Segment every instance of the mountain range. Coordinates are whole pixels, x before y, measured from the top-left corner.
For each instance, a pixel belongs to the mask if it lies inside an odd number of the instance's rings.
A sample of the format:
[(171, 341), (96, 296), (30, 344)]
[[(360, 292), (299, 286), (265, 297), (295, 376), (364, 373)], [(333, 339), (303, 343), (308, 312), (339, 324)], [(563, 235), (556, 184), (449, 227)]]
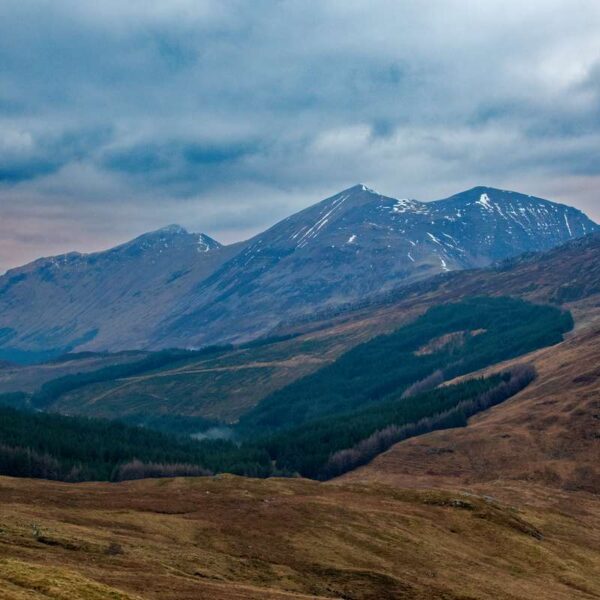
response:
[(356, 185), (293, 215), (247, 241), (225, 246), (204, 234), (190, 233), (176, 224), (147, 234), (109, 250), (90, 254), (71, 253), (39, 260), (9, 271), (0, 278), (0, 358), (30, 362), (74, 350), (157, 349), (167, 347), (199, 347), (217, 343), (246, 341), (268, 333), (282, 323), (299, 319), (320, 310), (358, 301), (446, 272), (487, 266), (497, 261), (531, 251), (543, 251), (598, 230), (598, 226), (577, 209), (532, 196), (485, 187), (477, 187), (442, 200), (427, 202), (383, 196), (363, 185)]
[[(30, 366), (0, 365), (0, 406), (0, 422), (0, 493), (7, 516), (2, 520), (0, 586), (7, 597), (116, 598), (347, 598), (357, 600), (404, 598), (449, 600), (584, 599), (600, 596), (599, 411), (600, 353), (600, 232), (577, 237), (597, 227), (575, 210), (519, 195), (476, 189), (469, 196), (426, 205), (405, 201), (412, 211), (388, 224), (409, 246), (395, 242), (398, 263), (405, 248), (415, 260), (415, 270), (389, 283), (370, 271), (360, 272), (361, 253), (348, 253), (343, 273), (354, 269), (354, 278), (338, 276), (339, 299), (327, 302), (295, 270), (311, 251), (318, 262), (304, 269), (336, 271), (317, 248), (368, 245), (372, 256), (382, 240), (370, 239), (378, 205), (383, 215), (398, 202), (358, 188), (364, 203), (331, 214), (336, 197), (287, 220), (246, 244), (228, 247), (175, 226), (149, 234), (103, 254), (71, 256), (54, 268), (48, 258), (21, 269), (35, 285), (37, 307), (43, 305), (43, 290), (59, 300), (71, 281), (74, 301), (86, 290), (88, 304), (97, 307), (96, 320), (114, 297), (118, 309), (83, 348), (120, 329), (127, 335), (136, 322), (142, 343), (160, 344), (159, 327), (171, 335), (194, 319), (194, 306), (248, 307), (258, 320), (267, 309), (290, 321), (251, 343), (202, 349), (72, 354)], [(342, 449), (324, 458), (351, 471), (325, 484), (296, 477), (261, 479), (253, 464), (272, 466), (334, 443)], [(466, 419), (417, 430), (407, 440), (398, 435), (405, 410), (422, 410), (456, 392), (456, 411)], [(392, 403), (380, 394), (401, 394), (401, 373), (420, 365), (433, 369), (445, 355), (444, 384), (436, 389), (405, 392)], [(288, 414), (276, 436), (256, 437), (250, 446), (227, 441), (226, 435), (262, 415)], [(499, 391), (495, 386), (468, 402), (470, 391), (520, 372), (534, 378), (494, 405), (482, 401)], [(137, 481), (73, 483), (100, 477), (88, 471), (99, 460), (118, 462), (103, 478), (162, 477)], [(287, 241), (302, 227), (329, 212), (328, 220), (307, 243)], [(336, 413), (298, 426), (299, 409), (307, 404)], [(269, 242), (270, 262), (247, 250), (261, 238)], [(545, 337), (560, 322), (575, 326), (561, 341)], [(377, 284), (355, 303), (355, 291), (367, 274)], [(163, 475), (196, 475), (215, 463), (219, 476), (166, 479)], [(431, 240), (455, 238), (456, 255)], [(13, 294), (22, 284), (21, 301), (26, 307), (27, 278), (13, 282)], [(316, 308), (302, 313), (294, 289)], [(235, 333), (233, 317), (224, 315), (219, 325)], [(177, 434), (165, 439), (154, 428)], [(74, 462), (63, 474), (52, 469)], [(261, 259), (265, 269), (249, 269)], [(57, 307), (68, 317), (69, 304)], [(507, 360), (506, 347), (518, 350)]]

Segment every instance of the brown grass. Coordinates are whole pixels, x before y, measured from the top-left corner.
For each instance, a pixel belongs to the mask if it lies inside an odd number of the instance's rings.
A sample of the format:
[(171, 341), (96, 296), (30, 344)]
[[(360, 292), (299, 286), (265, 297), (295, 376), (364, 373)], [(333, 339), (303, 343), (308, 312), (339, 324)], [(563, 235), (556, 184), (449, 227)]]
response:
[[(413, 599), (430, 600), (544, 598), (551, 600), (600, 597), (600, 541), (597, 533), (587, 527), (585, 515), (565, 514), (560, 510), (522, 506), (517, 510), (481, 496), (439, 491), (403, 491), (379, 485), (327, 485), (301, 480), (254, 480), (225, 476), (216, 478), (149, 480), (119, 484), (68, 484), (0, 478), (0, 590), (0, 598), (144, 598), (148, 599), (223, 598), (282, 598)], [(584, 501), (581, 510), (590, 510)]]

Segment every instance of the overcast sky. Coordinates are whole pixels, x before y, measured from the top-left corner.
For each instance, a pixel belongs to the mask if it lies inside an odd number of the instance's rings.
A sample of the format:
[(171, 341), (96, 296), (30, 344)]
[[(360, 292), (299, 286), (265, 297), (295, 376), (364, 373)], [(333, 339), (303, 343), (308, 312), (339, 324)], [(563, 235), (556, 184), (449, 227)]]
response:
[(101, 249), (172, 222), (228, 242), (245, 238), (297, 210), (360, 181), (390, 196), (433, 200), (480, 184), (521, 191), (578, 206), (600, 221), (600, 2), (596, 0), (360, 0), (100, 0), (0, 0), (0, 271), (42, 255)]

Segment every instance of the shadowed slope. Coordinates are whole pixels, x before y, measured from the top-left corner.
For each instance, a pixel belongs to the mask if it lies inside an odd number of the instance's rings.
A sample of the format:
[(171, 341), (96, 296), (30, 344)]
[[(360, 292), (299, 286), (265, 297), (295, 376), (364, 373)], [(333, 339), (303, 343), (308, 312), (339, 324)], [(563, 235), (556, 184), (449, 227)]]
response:
[[(25, 362), (30, 362), (64, 353), (74, 348), (87, 349), (104, 349), (118, 345), (120, 350), (145, 346), (149, 324), (160, 319), (178, 299), (237, 252), (241, 245), (225, 247), (203, 234), (190, 233), (178, 226), (170, 226), (144, 235), (129, 242), (105, 251), (88, 254), (72, 253), (38, 260), (25, 266), (10, 270), (0, 278), (0, 355)], [(128, 341), (120, 346), (118, 340)]]

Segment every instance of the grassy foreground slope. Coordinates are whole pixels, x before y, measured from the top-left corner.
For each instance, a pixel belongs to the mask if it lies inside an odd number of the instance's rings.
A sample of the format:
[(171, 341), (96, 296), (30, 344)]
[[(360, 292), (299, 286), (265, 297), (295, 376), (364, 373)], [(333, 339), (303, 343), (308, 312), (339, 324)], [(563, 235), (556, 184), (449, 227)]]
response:
[(343, 598), (350, 600), (508, 600), (542, 598), (549, 600), (587, 600), (600, 596), (600, 548), (598, 512), (581, 519), (581, 512), (590, 510), (585, 498), (560, 509), (512, 508), (479, 496), (437, 491), (400, 491), (385, 487), (325, 485), (303, 480), (252, 480), (228, 476), (208, 479), (149, 480), (116, 484), (69, 484), (0, 478), (0, 599), (9, 600), (28, 598), (72, 600), (136, 598), (168, 600), (204, 599)]

